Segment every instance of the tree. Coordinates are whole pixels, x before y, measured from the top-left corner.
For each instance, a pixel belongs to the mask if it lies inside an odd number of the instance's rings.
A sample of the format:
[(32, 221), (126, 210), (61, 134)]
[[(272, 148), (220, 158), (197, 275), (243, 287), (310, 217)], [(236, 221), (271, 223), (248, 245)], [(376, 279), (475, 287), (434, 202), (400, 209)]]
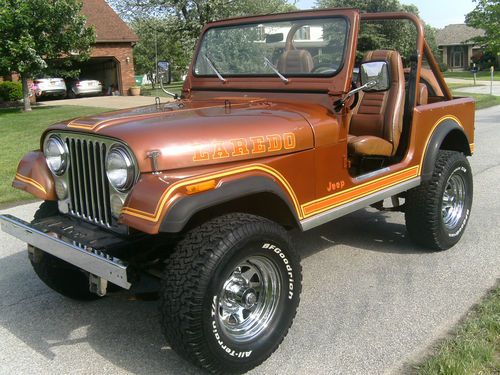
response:
[(206, 23), (230, 17), (244, 16), (291, 11), (297, 9), (286, 0), (109, 0), (110, 4), (124, 19), (128, 20), (140, 39), (135, 48), (134, 55), (138, 72), (148, 74), (155, 70), (154, 64), (155, 58), (155, 35), (157, 39), (158, 55), (163, 59), (170, 61), (173, 66), (174, 75), (178, 76), (184, 73), (191, 59), (195, 44), (202, 28)]
[(476, 37), (472, 39), (479, 44), (484, 46), (487, 51), (488, 52), (495, 56), (500, 53), (500, 0), (474, 0), (477, 4), (474, 10), (466, 15), (465, 21), (467, 25), (479, 29), (483, 29), (485, 32), (484, 36)]
[[(407, 21), (399, 20), (392, 20), (388, 21), (378, 21), (362, 22), (358, 39), (358, 51), (364, 51), (382, 49), (394, 49), (400, 52), (404, 62), (407, 63), (411, 55), (415, 53), (416, 47), (416, 30), (413, 24)], [(317, 0), (317, 6), (321, 8), (340, 7), (345, 7), (356, 8), (363, 12), (369, 13), (386, 12), (408, 12), (418, 15), (418, 8), (414, 5), (401, 4), (399, 0)], [(437, 53), (437, 44), (435, 40), (435, 32), (433, 28), (425, 25), (425, 37), (434, 53)]]
[(81, 61), (89, 57), (91, 46), (95, 40), (95, 34), (92, 28), (86, 26), (85, 17), (80, 14), (82, 3), (78, 0), (0, 0), (0, 34), (2, 38), (0, 45), (0, 72), (7, 73), (18, 72), (21, 76), (23, 87), (24, 104), (26, 112), (31, 110), (29, 100), (28, 79), (39, 73), (48, 72), (52, 69), (62, 70), (70, 69), (72, 62), (76, 60)]
[(131, 26), (140, 39), (134, 47), (134, 58), (135, 70), (137, 74), (146, 74), (154, 85), (153, 73), (156, 72), (156, 60), (175, 62), (171, 67), (173, 76), (177, 79), (184, 74), (189, 63), (192, 51), (185, 48), (182, 40), (177, 37), (170, 30), (175, 29), (171, 18), (165, 18), (137, 18), (131, 21)]

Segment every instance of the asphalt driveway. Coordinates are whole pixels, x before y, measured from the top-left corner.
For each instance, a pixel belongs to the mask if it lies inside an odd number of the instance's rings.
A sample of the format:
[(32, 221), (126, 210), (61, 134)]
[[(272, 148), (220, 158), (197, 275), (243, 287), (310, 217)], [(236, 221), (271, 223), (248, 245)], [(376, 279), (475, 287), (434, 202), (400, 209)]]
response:
[[(404, 365), (416, 359), (453, 326), (500, 278), (500, 255), (498, 248), (500, 233), (500, 200), (497, 195), (500, 184), (500, 127), (498, 123), (500, 107), (477, 111), (475, 155), (471, 160), (475, 178), (475, 192), (473, 208), (468, 228), (459, 244), (449, 251), (438, 253), (423, 253), (407, 239), (402, 215), (398, 213), (380, 213), (370, 209), (359, 211), (304, 234), (295, 235), (295, 241), (303, 256), (304, 285), (300, 309), (290, 333), (276, 353), (252, 374), (381, 374), (402, 373)], [(92, 303), (79, 303), (64, 298), (48, 289), (37, 279), (28, 262), (24, 244), (0, 232), (0, 374), (196, 374), (200, 372), (181, 359), (167, 346), (159, 330), (157, 302), (134, 300), (132, 295), (122, 294)], [(30, 219), (37, 204), (3, 210)]]

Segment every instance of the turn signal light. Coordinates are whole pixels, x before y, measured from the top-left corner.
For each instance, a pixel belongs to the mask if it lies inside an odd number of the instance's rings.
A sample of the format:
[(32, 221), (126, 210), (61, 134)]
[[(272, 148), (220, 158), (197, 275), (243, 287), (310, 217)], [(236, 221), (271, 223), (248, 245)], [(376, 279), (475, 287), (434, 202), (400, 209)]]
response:
[(189, 195), (213, 189), (216, 187), (216, 181), (215, 180), (211, 180), (187, 186), (186, 187), (186, 191)]

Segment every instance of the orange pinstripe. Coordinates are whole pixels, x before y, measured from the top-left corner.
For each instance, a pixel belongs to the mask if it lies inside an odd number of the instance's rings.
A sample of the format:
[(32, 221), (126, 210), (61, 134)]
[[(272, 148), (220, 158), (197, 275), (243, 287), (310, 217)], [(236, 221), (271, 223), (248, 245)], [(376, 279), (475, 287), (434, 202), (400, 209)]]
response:
[(16, 172), (15, 179), (30, 185), (41, 191), (45, 194), (47, 194), (46, 190), (41, 184), (36, 181), (32, 179), (22, 175)]

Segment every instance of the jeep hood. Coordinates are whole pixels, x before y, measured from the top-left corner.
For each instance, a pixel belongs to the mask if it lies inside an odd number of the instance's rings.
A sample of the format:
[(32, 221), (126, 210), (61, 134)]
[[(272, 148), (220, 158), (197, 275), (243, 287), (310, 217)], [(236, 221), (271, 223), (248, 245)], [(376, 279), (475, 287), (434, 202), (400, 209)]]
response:
[(167, 170), (246, 160), (274, 156), (305, 150), (314, 147), (314, 139), (311, 127), (304, 114), (289, 105), (260, 100), (232, 101), (184, 101), (129, 109), (80, 118), (52, 126), (48, 131), (55, 129), (81, 133), (90, 133), (114, 138), (124, 142), (133, 150), (141, 172), (152, 172), (152, 164), (147, 154), (157, 149), (160, 153), (157, 159), (158, 170)]

